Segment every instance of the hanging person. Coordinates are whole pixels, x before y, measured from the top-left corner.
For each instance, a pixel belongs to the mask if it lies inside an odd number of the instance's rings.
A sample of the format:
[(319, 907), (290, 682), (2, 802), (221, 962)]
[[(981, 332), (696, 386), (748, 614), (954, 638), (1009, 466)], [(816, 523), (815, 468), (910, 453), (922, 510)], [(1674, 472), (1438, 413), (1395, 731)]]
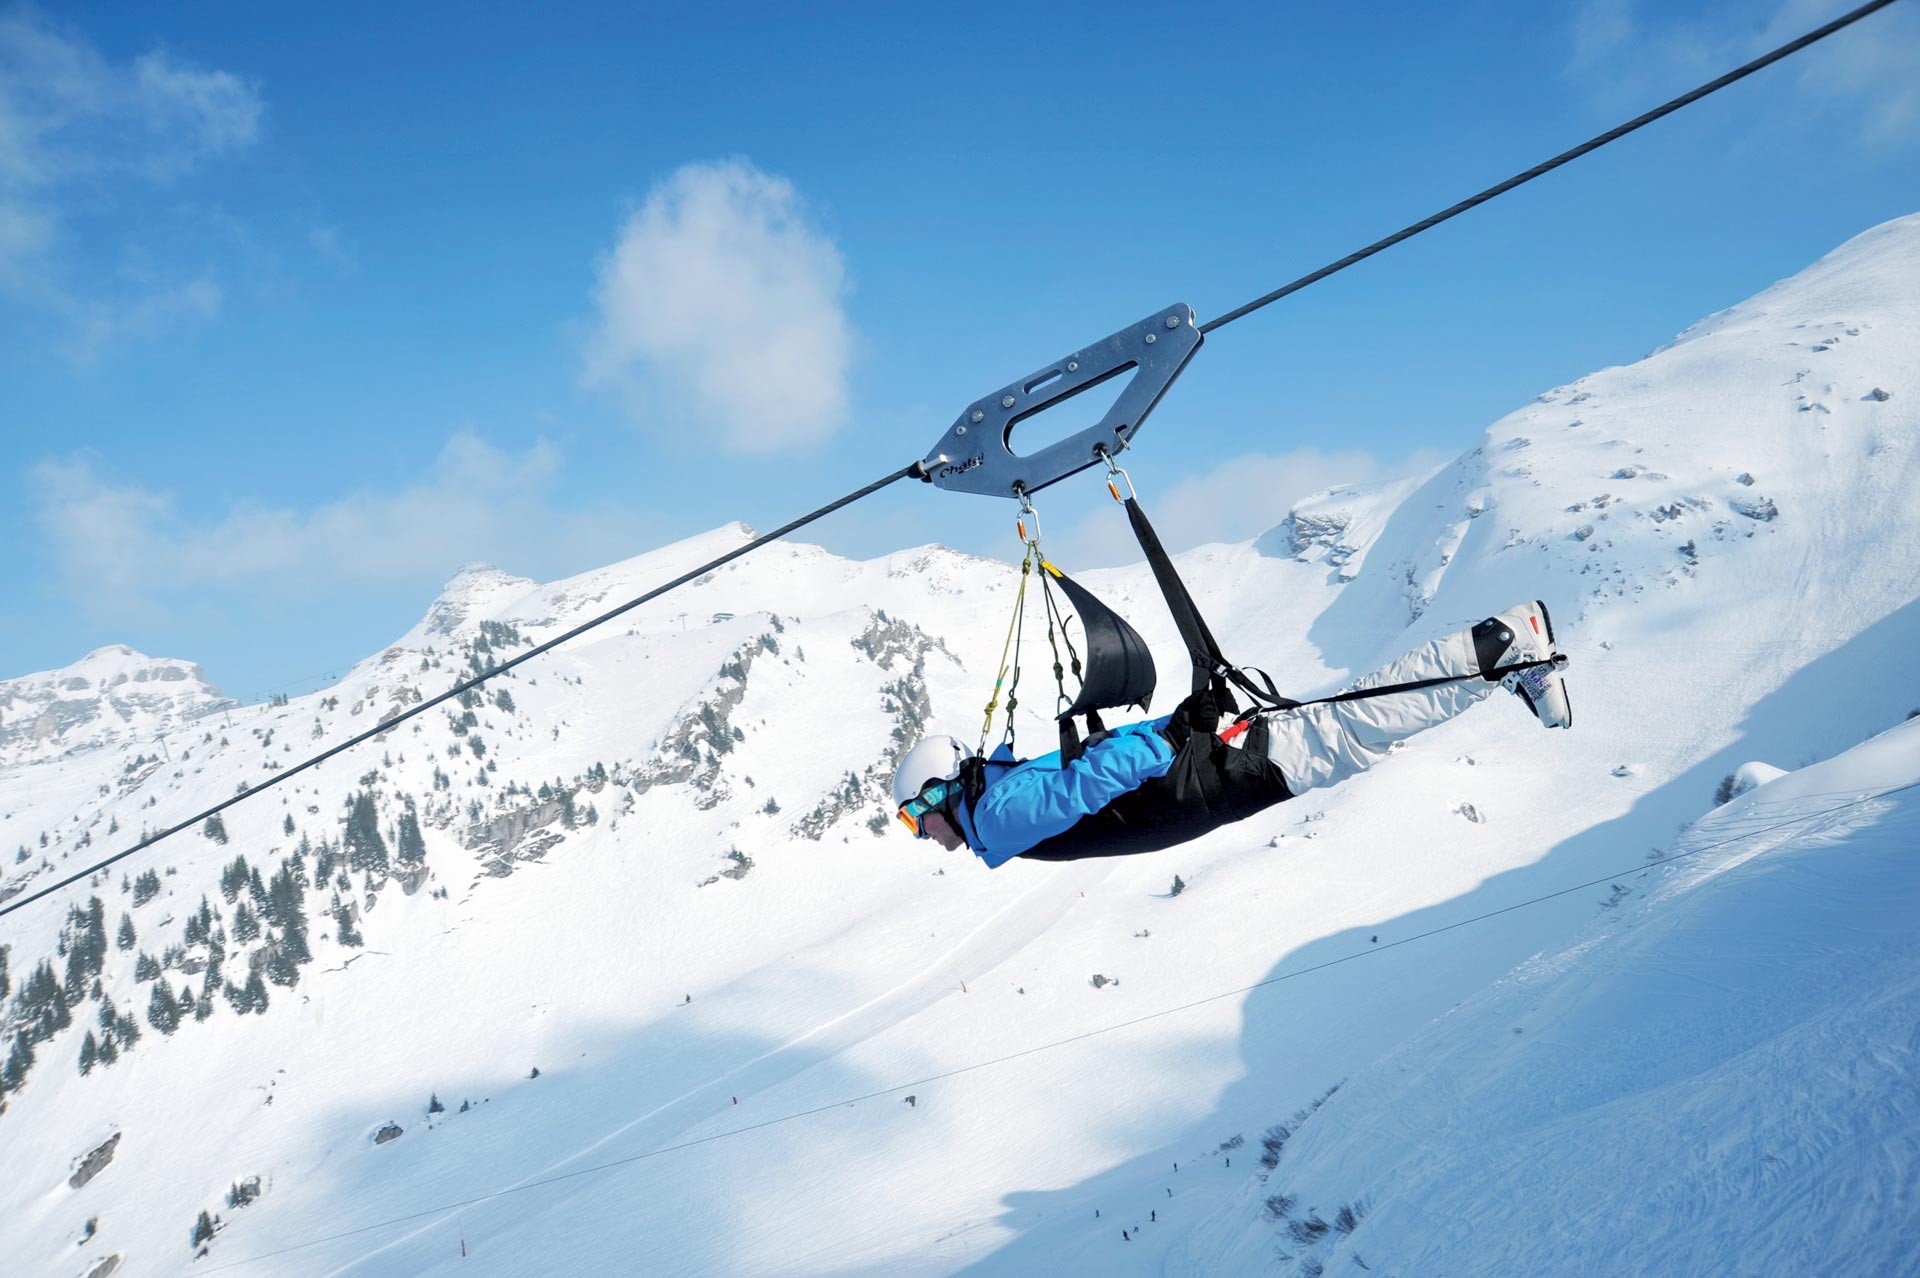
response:
[(1082, 747), (1027, 760), (1016, 759), (1005, 743), (983, 759), (950, 736), (926, 737), (901, 758), (892, 793), (899, 817), (917, 837), (933, 839), (951, 851), (966, 846), (993, 868), (1013, 859), (1060, 860), (1151, 851), (1186, 841), (1311, 789), (1334, 784), (1381, 762), (1395, 744), (1458, 716), (1503, 686), (1521, 698), (1545, 728), (1570, 727), (1571, 713), (1546, 605), (1536, 600), (1495, 615), (1473, 627), (1425, 644), (1357, 682), (1352, 691), (1319, 701), (1259, 711), (1221, 736), (1219, 700), (1228, 695), (1223, 681), (1197, 690), (1170, 715), (1095, 732)]

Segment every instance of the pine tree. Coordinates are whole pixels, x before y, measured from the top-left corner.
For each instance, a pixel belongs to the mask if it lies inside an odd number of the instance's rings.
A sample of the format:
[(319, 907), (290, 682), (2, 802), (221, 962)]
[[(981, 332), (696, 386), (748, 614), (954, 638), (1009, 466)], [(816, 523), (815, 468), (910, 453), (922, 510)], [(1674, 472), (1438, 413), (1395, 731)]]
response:
[(379, 829), (377, 808), (371, 791), (359, 791), (352, 799), (344, 836), (348, 868), (385, 874), (389, 864), (389, 854), (386, 842)]
[(169, 1035), (177, 1029), (179, 1022), (179, 1009), (164, 982), (155, 982), (147, 1013), (148, 1024), (163, 1034)]
[(0, 1069), (0, 1091), (17, 1092), (24, 1083), (35, 1059), (32, 1048), (25, 1034), (17, 1034), (13, 1040), (13, 1045), (4, 1067)]
[(93, 1031), (88, 1029), (81, 1045), (78, 1061), (78, 1071), (83, 1076), (89, 1075), (97, 1064), (99, 1049)]
[(11, 990), (11, 981), (8, 964), (11, 947), (0, 943), (0, 999), (4, 999)]
[(215, 1225), (207, 1210), (202, 1210), (199, 1214), (191, 1236), (191, 1245), (197, 1248), (211, 1239), (215, 1233)]
[(250, 973), (244, 990), (252, 1011), (258, 1013), (265, 1013), (269, 1004), (269, 995), (258, 971)]
[[(281, 930), (278, 952), (290, 966), (297, 966), (311, 962), (313, 957), (308, 938), (308, 922), (305, 909), (305, 882), (297, 855), (287, 860), (275, 875), (269, 889), (269, 900), (273, 921)], [(285, 972), (286, 980), (270, 971), (269, 975), (276, 983), (291, 986), (297, 978), (291, 971)]]
[(206, 818), (201, 831), (205, 837), (219, 844), (224, 845), (228, 842), (228, 835), (223, 819), (219, 813), (215, 813)]
[(220, 887), (223, 897), (228, 904), (233, 904), (242, 890), (247, 886), (248, 874), (248, 866), (244, 855), (239, 855), (224, 868), (220, 880)]
[[(136, 934), (130, 915), (124, 913), (119, 926), (116, 941), (117, 946), (120, 950), (125, 951), (133, 949), (136, 943)], [(0, 990), (0, 996), (4, 996), (4, 990)]]
[(89, 974), (96, 976), (102, 972), (109, 949), (104, 903), (96, 895), (89, 900), (81, 943), (86, 955)]
[(136, 878), (133, 885), (133, 903), (136, 908), (158, 896), (161, 886), (159, 876), (156, 871), (149, 869)]
[(436, 1092), (430, 1094), (430, 1102), (427, 1111), (429, 1115), (444, 1113), (445, 1109), (444, 1105), (440, 1102)]
[(213, 918), (209, 901), (204, 895), (199, 909), (188, 916), (184, 931), (183, 942), (186, 946), (208, 943), (211, 938)]
[(283, 822), (283, 833), (289, 836), (294, 835), (296, 827), (291, 813), (287, 813)]
[(224, 961), (226, 957), (226, 939), (224, 933), (216, 931), (209, 945), (208, 961), (205, 971), (206, 977), (217, 986)]
[(298, 967), (282, 945), (277, 944), (270, 948), (263, 969), (268, 980), (277, 985), (285, 987), (294, 987), (298, 981)]
[(364, 939), (355, 927), (351, 912), (352, 906), (342, 904), (335, 909), (334, 914), (337, 938), (342, 945), (357, 947), (364, 945)]
[(426, 854), (424, 839), (413, 799), (409, 795), (405, 800), (405, 807), (400, 817), (397, 832), (397, 859), (403, 867), (413, 869), (423, 864)]
[(49, 961), (43, 959), (27, 978), (15, 1002), (14, 1014), (18, 1021), (17, 1031), (19, 1036), (36, 1042), (47, 1040), (71, 1024), (70, 1002)]
[(141, 952), (136, 959), (134, 973), (136, 983), (142, 983), (156, 979), (159, 975), (161, 970), (158, 961), (146, 952)]
[(103, 1064), (112, 1064), (121, 1049), (130, 1049), (139, 1041), (140, 1031), (137, 1023), (131, 1015), (123, 1015), (108, 1001), (102, 1005), (99, 1015), (99, 1023), (101, 1030), (100, 1058)]
[(265, 908), (267, 901), (267, 892), (257, 867), (250, 868), (247, 881), (247, 890), (254, 906), (257, 910)]

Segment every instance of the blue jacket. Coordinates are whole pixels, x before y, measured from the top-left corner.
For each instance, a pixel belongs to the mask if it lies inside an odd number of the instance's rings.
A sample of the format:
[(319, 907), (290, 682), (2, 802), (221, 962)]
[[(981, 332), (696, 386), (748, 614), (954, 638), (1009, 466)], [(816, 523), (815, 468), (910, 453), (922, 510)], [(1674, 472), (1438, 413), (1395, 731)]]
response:
[(1165, 775), (1173, 764), (1175, 751), (1159, 730), (1169, 721), (1165, 716), (1112, 729), (1110, 734), (1091, 743), (1082, 756), (1064, 767), (1059, 752), (1024, 761), (1015, 760), (1004, 743), (987, 760), (987, 785), (976, 801), (958, 806), (959, 826), (971, 849), (990, 867), (995, 867), (1057, 835), (1148, 780)]

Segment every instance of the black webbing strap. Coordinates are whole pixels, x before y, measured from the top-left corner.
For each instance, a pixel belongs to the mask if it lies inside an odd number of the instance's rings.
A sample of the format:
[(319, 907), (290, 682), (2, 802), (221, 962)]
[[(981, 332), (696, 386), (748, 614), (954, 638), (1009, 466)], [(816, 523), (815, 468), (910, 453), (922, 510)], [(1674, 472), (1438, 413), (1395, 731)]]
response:
[(1192, 692), (1197, 694), (1211, 688), (1223, 712), (1233, 713), (1239, 708), (1227, 686), (1229, 682), (1240, 689), (1262, 709), (1290, 709), (1300, 704), (1280, 694), (1268, 675), (1259, 671), (1260, 684), (1227, 661), (1136, 497), (1129, 496), (1123, 503), (1135, 536), (1152, 571), (1193, 664)]
[(1290, 709), (1322, 704), (1331, 704), (1368, 699), (1472, 680), (1495, 682), (1517, 671), (1543, 666), (1564, 666), (1568, 659), (1563, 653), (1552, 657), (1516, 663), (1498, 668), (1495, 672), (1497, 679), (1488, 680), (1486, 675), (1480, 673), (1446, 676), (1355, 690), (1280, 707), (1255, 706), (1239, 715), (1237, 721), (1248, 721), (1273, 709)]
[(1091, 709), (1084, 713), (1088, 734), (1085, 740), (1081, 738), (1072, 716), (1062, 716), (1058, 721), (1060, 748), (1063, 764), (1069, 764), (1081, 757), (1085, 752), (1089, 742), (1106, 731), (1104, 723), (1097, 710)]

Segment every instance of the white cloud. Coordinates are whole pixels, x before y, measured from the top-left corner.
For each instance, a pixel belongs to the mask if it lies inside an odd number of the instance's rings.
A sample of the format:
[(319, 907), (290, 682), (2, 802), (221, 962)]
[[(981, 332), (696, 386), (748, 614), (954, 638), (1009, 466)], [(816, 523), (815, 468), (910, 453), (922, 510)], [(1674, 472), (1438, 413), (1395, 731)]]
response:
[(716, 431), (723, 446), (736, 452), (762, 452), (819, 442), (845, 420), (853, 333), (841, 305), (848, 288), (844, 260), (832, 241), (807, 221), (804, 205), (792, 184), (740, 160), (686, 166), (657, 186), (623, 226), (617, 245), (598, 265), (596, 324), (586, 354), (585, 382), (620, 390), (650, 426), (679, 428), (679, 414)]
[(181, 164), (249, 146), (259, 138), (264, 105), (257, 85), (225, 71), (203, 71), (174, 62), (163, 52), (152, 52), (135, 60), (129, 96), (130, 115), (141, 123), (149, 137), (160, 139), (170, 162)]
[(151, 339), (183, 327), (210, 322), (219, 315), (224, 299), (223, 291), (210, 280), (196, 279), (175, 287), (168, 287), (126, 299), (90, 302), (79, 308), (80, 315), (73, 338), (65, 347), (70, 359), (81, 365), (92, 364), (106, 347), (118, 340), (130, 338)]
[[(1807, 94), (1859, 110), (1866, 137), (1877, 143), (1912, 145), (1915, 125), (1920, 123), (1920, 19), (1910, 6), (1902, 5), (1873, 15), (1805, 52), (1798, 83)], [(1770, 24), (1753, 42), (1760, 49), (1776, 47), (1856, 6), (1850, 0), (1787, 0)]]
[[(1282, 454), (1249, 454), (1228, 460), (1210, 471), (1180, 480), (1163, 492), (1140, 495), (1168, 551), (1176, 553), (1205, 543), (1248, 541), (1280, 522), (1299, 499), (1337, 485), (1378, 482), (1421, 473), (1450, 460), (1453, 454), (1423, 448), (1391, 464), (1364, 450), (1326, 452), (1308, 446)], [(1073, 524), (1064, 536), (1048, 543), (1062, 563), (1084, 568), (1109, 566), (1138, 561), (1141, 555), (1125, 520), (1104, 509)]]
[(323, 606), (328, 594), (364, 588), (430, 589), (461, 565), (482, 558), (534, 576), (608, 557), (605, 547), (638, 534), (631, 516), (582, 513), (555, 499), (562, 461), (555, 447), (543, 441), (517, 453), (496, 448), (472, 433), (452, 435), (428, 473), (391, 491), (354, 493), (306, 510), (244, 503), (212, 518), (189, 517), (174, 494), (110, 480), (85, 456), (43, 462), (29, 472), (39, 527), (50, 545), (64, 588), (91, 616), (123, 622), (168, 614), (225, 591), (296, 598)]
[(219, 313), (220, 288), (197, 274), (174, 280), (70, 279), (74, 264), (62, 257), (65, 206), (74, 189), (84, 189), (92, 202), (176, 179), (210, 159), (245, 149), (259, 140), (264, 104), (258, 85), (226, 71), (199, 69), (157, 49), (121, 65), (109, 61), (89, 44), (26, 13), (0, 14), (0, 293), (61, 317), (74, 331), (64, 347), (77, 361), (89, 362), (111, 339), (160, 336), (176, 323), (201, 323)]
[[(1638, 0), (1584, 0), (1570, 10), (1570, 70), (1608, 111), (1645, 107), (1772, 50), (1855, 7), (1854, 0), (1784, 0), (1757, 17), (1744, 5), (1726, 5), (1678, 18), (1671, 6), (1646, 5)], [(1866, 141), (1910, 146), (1920, 114), (1920, 78), (1913, 70), (1920, 57), (1920, 17), (1907, 6), (1896, 6), (1837, 33), (1760, 75), (1790, 75), (1799, 109), (1812, 103), (1849, 112)]]

